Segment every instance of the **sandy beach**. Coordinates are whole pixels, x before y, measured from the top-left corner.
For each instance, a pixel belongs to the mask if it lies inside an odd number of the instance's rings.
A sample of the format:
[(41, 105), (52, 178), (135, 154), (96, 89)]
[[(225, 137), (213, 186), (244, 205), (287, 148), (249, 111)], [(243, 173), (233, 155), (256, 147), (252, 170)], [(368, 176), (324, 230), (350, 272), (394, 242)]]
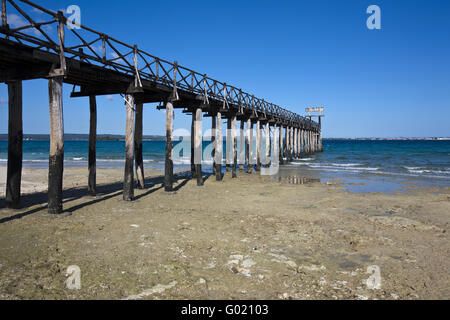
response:
[[(47, 170), (23, 168), (23, 210), (0, 209), (0, 299), (450, 299), (450, 244), (448, 230), (450, 219), (450, 188), (427, 188), (410, 186), (393, 194), (347, 192), (339, 182), (316, 182), (300, 185), (278, 182), (270, 177), (240, 173), (235, 180), (228, 172), (221, 183), (210, 176), (201, 188), (184, 175), (178, 177), (175, 193), (164, 193), (160, 172), (147, 172), (146, 190), (135, 190), (136, 201), (122, 202), (122, 170), (98, 169), (98, 197), (86, 196), (87, 168), (64, 168), (64, 216), (47, 215), (46, 204)], [(81, 273), (81, 290), (71, 290), (66, 287), (66, 269), (72, 265), (79, 266)], [(4, 207), (6, 166), (0, 169), (0, 206)], [(380, 280), (376, 288), (370, 285), (375, 276), (374, 270), (379, 270)]]

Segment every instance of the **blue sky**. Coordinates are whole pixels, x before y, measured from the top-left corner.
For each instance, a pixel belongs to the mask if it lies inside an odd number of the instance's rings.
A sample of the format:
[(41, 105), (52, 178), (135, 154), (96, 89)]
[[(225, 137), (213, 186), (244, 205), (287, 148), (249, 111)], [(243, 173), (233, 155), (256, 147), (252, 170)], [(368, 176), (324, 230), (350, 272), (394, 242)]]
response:
[[(306, 106), (326, 106), (323, 131), (325, 137), (385, 137), (450, 136), (450, 21), (448, 17), (450, 1), (401, 0), (381, 1), (377, 0), (317, 1), (233, 1), (168, 1), (164, 0), (140, 1), (75, 1), (34, 0), (39, 4), (55, 10), (75, 4), (81, 7), (83, 24), (130, 44), (136, 44), (149, 53), (171, 61), (176, 60), (182, 65), (241, 88), (267, 100), (301, 114)], [(43, 80), (24, 81), (24, 133), (49, 133), (47, 81)], [(125, 108), (120, 96), (98, 98), (98, 133), (125, 134)], [(88, 133), (89, 109), (87, 98), (68, 98), (72, 87), (64, 86), (64, 124), (66, 133)], [(164, 134), (164, 114), (156, 109), (154, 103), (144, 106), (144, 134)], [(381, 30), (370, 30), (366, 28), (367, 6), (377, 4), (381, 9)], [(7, 133), (7, 86), (0, 83), (0, 133)], [(190, 117), (177, 112), (175, 122), (175, 128), (190, 128)], [(209, 118), (202, 128), (207, 129), (210, 124)]]

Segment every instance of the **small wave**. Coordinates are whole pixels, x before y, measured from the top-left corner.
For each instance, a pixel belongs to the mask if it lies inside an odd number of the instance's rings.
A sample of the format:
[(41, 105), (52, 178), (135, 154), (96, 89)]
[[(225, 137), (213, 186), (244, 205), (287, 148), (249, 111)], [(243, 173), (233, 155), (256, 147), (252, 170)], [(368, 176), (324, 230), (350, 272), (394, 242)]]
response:
[(450, 174), (450, 171), (446, 170), (437, 170), (425, 169), (417, 170), (409, 169), (408, 172), (413, 173), (421, 174), (423, 173), (440, 174)]
[(314, 164), (310, 164), (309, 166), (310, 168), (325, 169), (331, 169), (339, 171), (375, 171), (379, 170), (379, 168), (369, 167), (362, 167), (340, 166), (326, 165)]
[(404, 166), (403, 168), (407, 169), (408, 170), (417, 170), (421, 168), (422, 167), (412, 167)]
[(301, 163), (299, 162), (290, 162), (289, 165), (298, 166), (309, 165), (312, 163), (306, 162)]
[(301, 161), (310, 161), (316, 159), (314, 158), (302, 158), (297, 160)]
[(357, 163), (343, 163), (345, 164), (332, 163), (333, 166), (344, 167), (349, 167), (360, 166), (363, 164)]

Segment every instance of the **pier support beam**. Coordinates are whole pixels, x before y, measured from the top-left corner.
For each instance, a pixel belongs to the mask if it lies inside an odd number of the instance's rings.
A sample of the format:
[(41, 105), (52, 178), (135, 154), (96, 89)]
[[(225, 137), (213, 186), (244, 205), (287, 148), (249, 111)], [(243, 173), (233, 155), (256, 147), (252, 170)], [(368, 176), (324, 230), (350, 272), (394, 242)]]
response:
[(63, 77), (55, 77), (48, 80), (49, 94), (50, 133), (49, 175), (48, 178), (48, 212), (51, 214), (60, 214), (63, 210), (62, 202), (63, 196), (62, 192), (63, 184), (64, 139), (62, 91)]
[(217, 132), (216, 127), (216, 116), (214, 115), (212, 116), (211, 117), (211, 137), (212, 151), (213, 169), (213, 175), (217, 174), (216, 173), (216, 163), (215, 159), (216, 147), (216, 136)]
[(222, 118), (220, 110), (218, 113), (217, 111), (217, 116), (216, 125), (217, 123), (216, 138), (215, 158), (216, 168), (216, 180), (221, 182), (222, 178), (222, 163), (223, 155), (222, 151), (223, 147), (222, 123)]
[(22, 109), (22, 81), (8, 82), (8, 157), (7, 170), (6, 193), (6, 207), (16, 209), (20, 207), (21, 180), (23, 156), (22, 147), (23, 142)]
[(311, 154), (312, 154), (312, 147), (311, 134), (311, 130), (309, 130), (307, 131), (308, 147), (308, 153)]
[(252, 173), (252, 155), (251, 151), (252, 147), (252, 133), (253, 127), (252, 123), (250, 119), (247, 119), (246, 133), (245, 140), (246, 147), (245, 149), (246, 165), (247, 173)]
[(278, 125), (274, 124), (273, 131), (273, 150), (272, 148), (273, 155), (272, 153), (273, 165), (276, 167), (278, 167), (279, 163), (279, 143), (277, 126)]
[(300, 152), (299, 156), (302, 157), (304, 153), (303, 135), (304, 131), (303, 129), (300, 129), (299, 140)]
[(280, 125), (279, 130), (279, 137), (278, 135), (279, 141), (279, 163), (281, 166), (284, 162), (282, 161), (284, 160), (283, 157), (284, 148), (283, 147), (283, 127), (284, 126)]
[(194, 151), (195, 153), (194, 160), (196, 172), (195, 172), (197, 179), (197, 186), (203, 186), (202, 165), (202, 108), (198, 106), (195, 110), (195, 122), (194, 131), (195, 137), (194, 135), (195, 141), (194, 145), (195, 149)]
[(270, 165), (270, 130), (269, 123), (266, 123), (265, 128), (265, 161), (264, 165), (267, 169)]
[(232, 167), (232, 178), (236, 178), (237, 177), (236, 173), (237, 167), (237, 136), (236, 132), (237, 118), (235, 114), (232, 116), (231, 123), (231, 139), (233, 144), (232, 147), (232, 162), (233, 160)]
[(290, 157), (289, 159), (291, 162), (294, 157), (294, 127), (291, 127), (291, 132), (289, 145), (290, 149), (290, 153), (289, 151)]
[(285, 144), (284, 153), (284, 159), (285, 157), (287, 161), (289, 158), (289, 154), (288, 156), (289, 150), (289, 126), (286, 126), (285, 130), (284, 139), (284, 146)]
[(229, 172), (232, 162), (232, 148), (233, 144), (232, 140), (231, 131), (232, 120), (231, 118), (227, 118), (227, 125), (226, 144), (226, 172)]
[(321, 127), (321, 117), (318, 117), (319, 131), (319, 151), (322, 152), (323, 152), (322, 138)]
[(239, 130), (240, 136), (240, 140), (239, 159), (239, 171), (243, 171), (244, 170), (245, 156), (245, 143), (244, 132), (245, 122), (246, 121), (242, 120), (240, 122), (240, 132)]
[(196, 112), (196, 108), (194, 108), (192, 112), (191, 127), (191, 135), (190, 139), (191, 147), (191, 177), (193, 180), (196, 176), (196, 172), (195, 159), (194, 161), (195, 155), (195, 126)]
[(173, 190), (173, 162), (172, 155), (173, 143), (172, 139), (173, 129), (173, 120), (174, 112), (173, 105), (172, 101), (167, 101), (166, 106), (166, 138), (165, 161), (165, 168), (164, 185), (165, 191), (169, 192)]
[(145, 186), (145, 181), (143, 159), (143, 146), (142, 142), (143, 134), (143, 103), (138, 103), (140, 104), (136, 104), (135, 123), (135, 133), (134, 138), (135, 150), (134, 148), (135, 156), (135, 163), (137, 179), (137, 187), (142, 190)]
[(294, 158), (298, 158), (298, 130), (296, 126), (294, 129)]
[(256, 164), (255, 169), (256, 171), (260, 171), (261, 165), (261, 158), (260, 160), (261, 152), (261, 135), (260, 120), (257, 120), (256, 123), (256, 129), (255, 127), (256, 133), (256, 143), (255, 147), (256, 157)]
[(134, 146), (135, 140), (134, 132), (135, 102), (133, 94), (125, 94), (126, 119), (125, 153), (126, 153), (124, 176), (123, 189), (123, 201), (132, 201), (134, 197), (134, 173), (133, 169), (134, 157)]
[(92, 196), (96, 196), (96, 149), (97, 113), (96, 96), (92, 95), (93, 96), (89, 96), (90, 117), (89, 138), (88, 164), (88, 169), (89, 173), (88, 180), (88, 195)]

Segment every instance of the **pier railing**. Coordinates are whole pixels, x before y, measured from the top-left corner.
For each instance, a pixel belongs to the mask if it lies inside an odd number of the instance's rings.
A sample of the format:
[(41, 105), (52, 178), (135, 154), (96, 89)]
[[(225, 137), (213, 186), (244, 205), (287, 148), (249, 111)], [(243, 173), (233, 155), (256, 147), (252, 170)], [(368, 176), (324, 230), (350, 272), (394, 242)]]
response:
[(294, 123), (302, 123), (311, 128), (318, 128), (318, 124), (310, 119), (301, 116), (286, 109), (257, 97), (231, 85), (219, 81), (180, 65), (154, 56), (142, 50), (136, 45), (130, 45), (105, 34), (92, 29), (81, 24), (77, 24), (65, 17), (62, 11), (54, 12), (27, 0), (1, 0), (2, 8), (2, 23), (0, 27), (0, 37), (41, 50), (51, 52), (61, 56), (61, 68), (65, 69), (65, 59), (76, 59), (83, 62), (119, 72), (134, 77), (141, 85), (143, 81), (149, 81), (198, 95), (206, 100), (211, 99), (223, 104), (225, 109), (232, 105), (242, 111), (249, 110), (257, 116), (273, 117)]

